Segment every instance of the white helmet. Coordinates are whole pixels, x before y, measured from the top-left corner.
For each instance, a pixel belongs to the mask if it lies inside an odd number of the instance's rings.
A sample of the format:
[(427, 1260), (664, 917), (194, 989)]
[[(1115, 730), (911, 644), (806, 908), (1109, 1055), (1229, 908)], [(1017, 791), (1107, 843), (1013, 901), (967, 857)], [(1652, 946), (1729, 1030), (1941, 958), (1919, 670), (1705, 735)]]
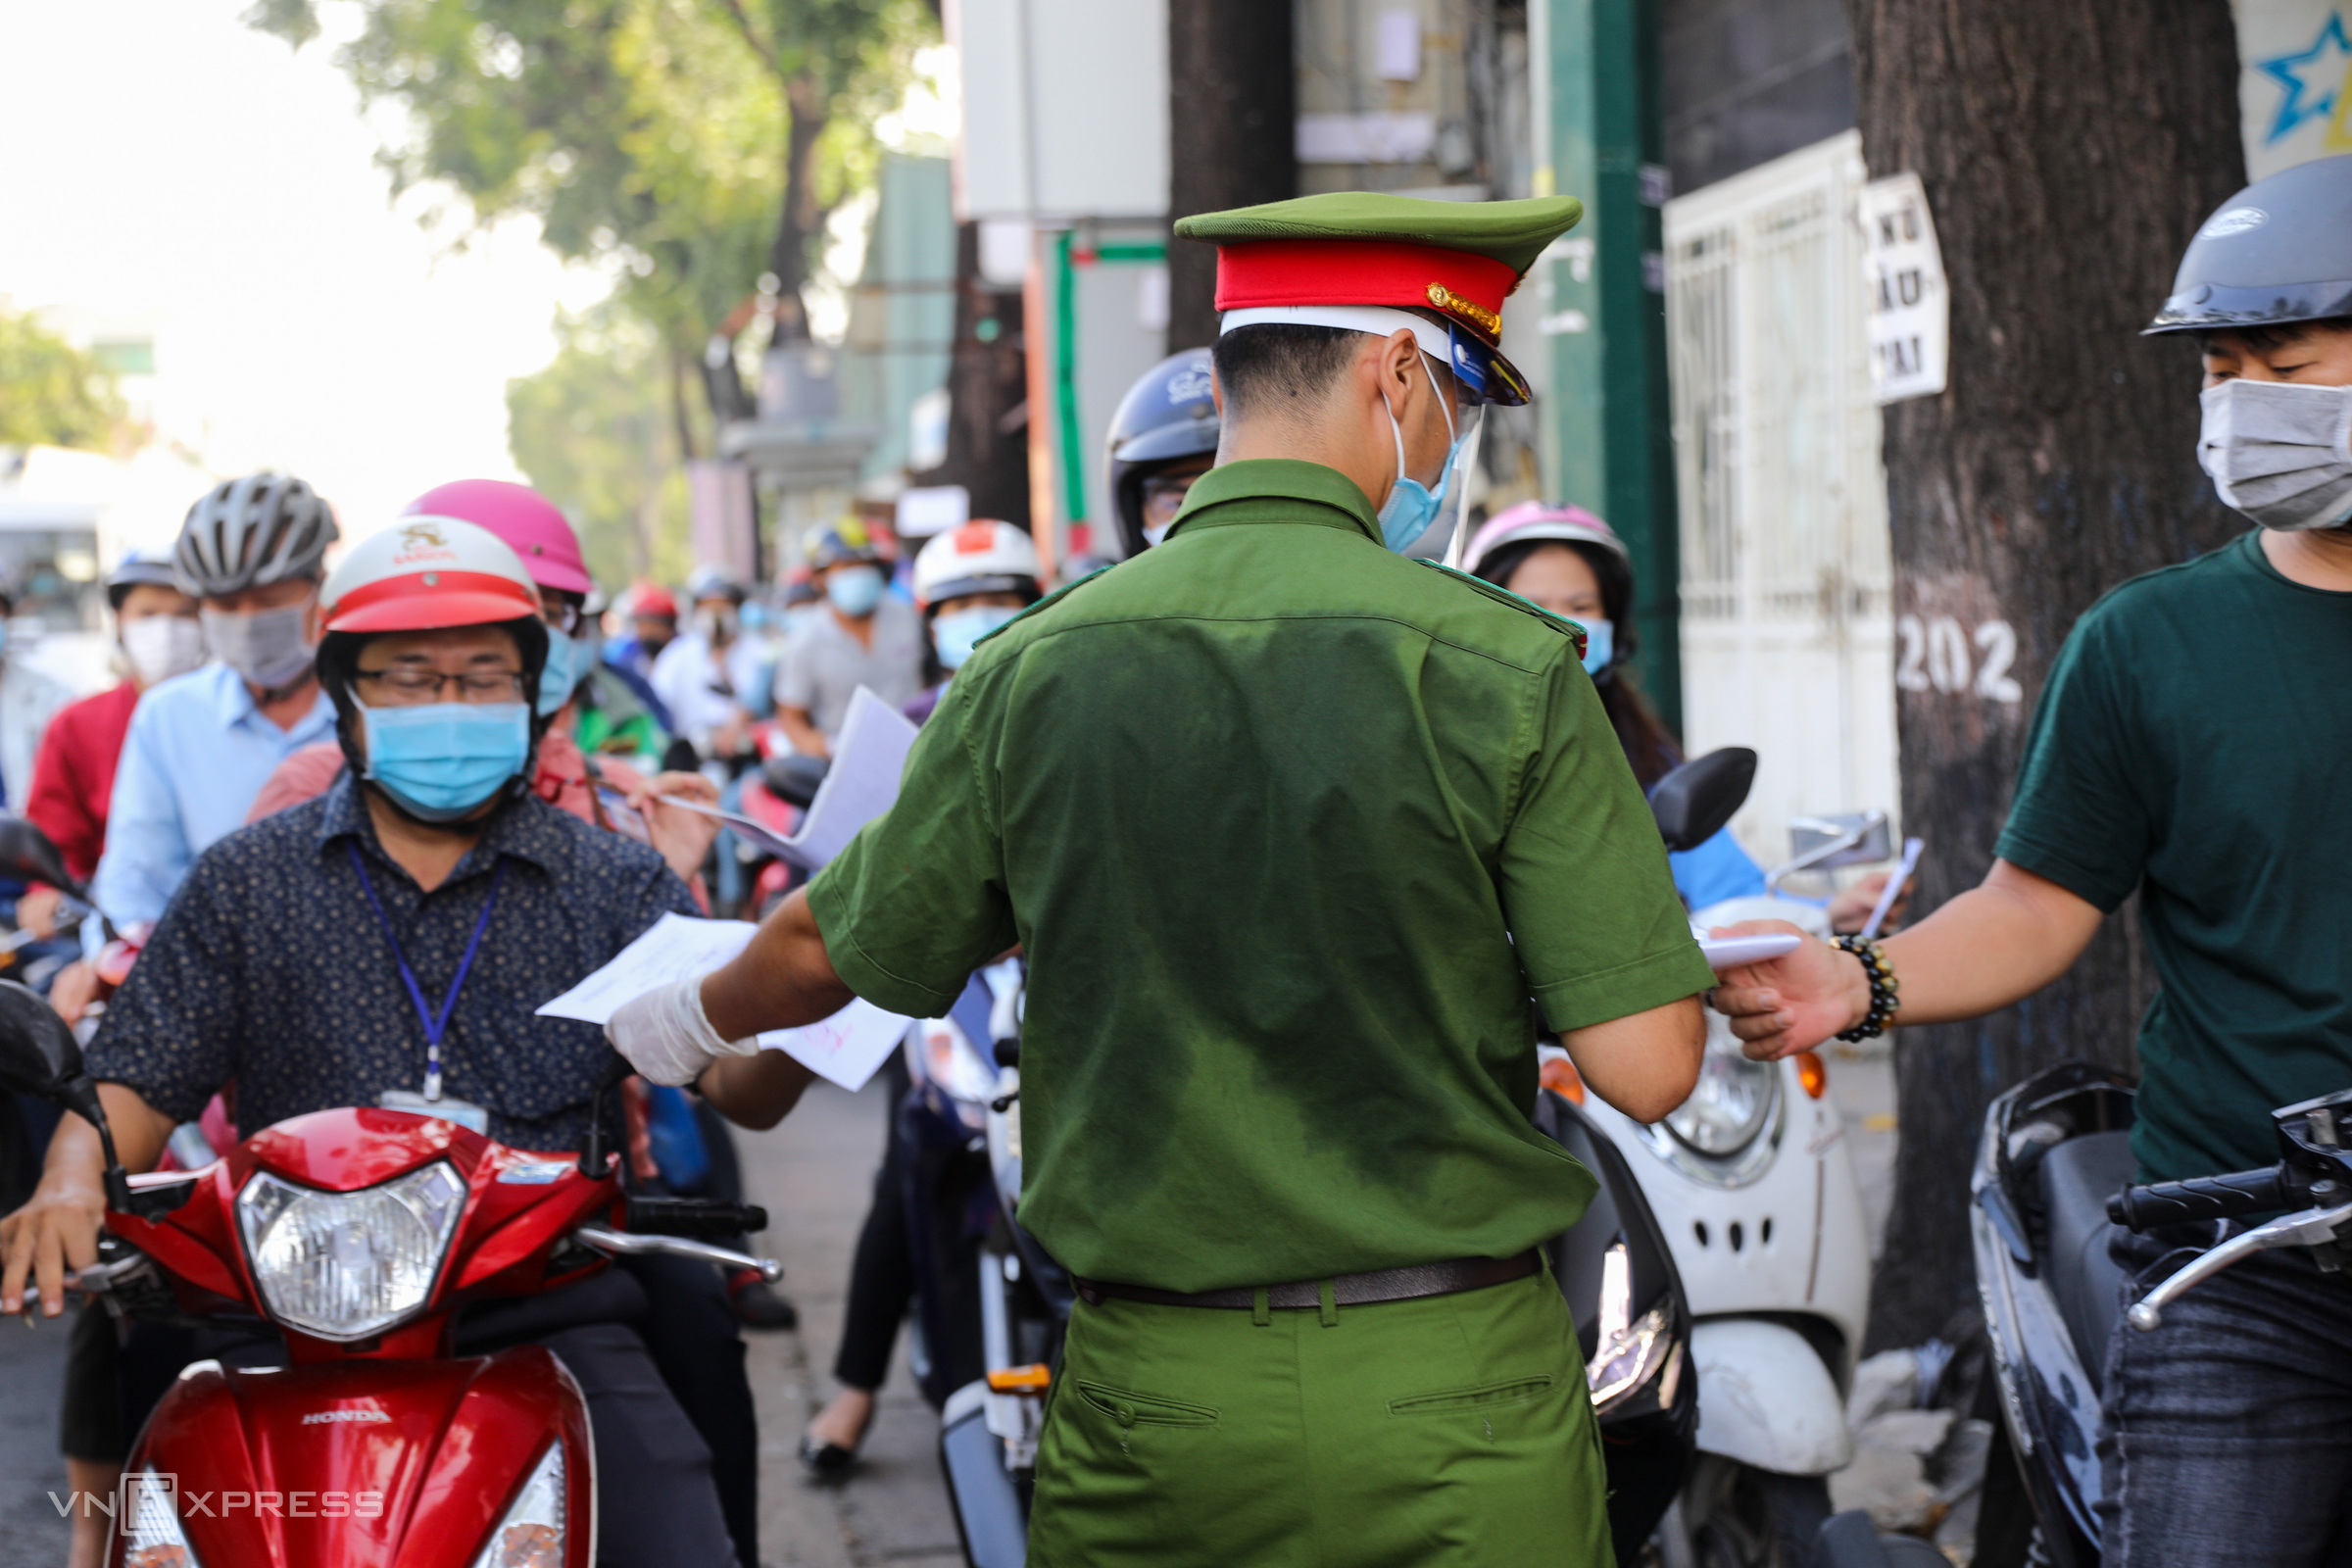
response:
[(1041, 561), (1029, 534), (1004, 521), (977, 519), (932, 538), (919, 552), (913, 565), (913, 592), (918, 604), (926, 611), (946, 600), (980, 593), (1014, 592), (1033, 601), (1040, 596)]

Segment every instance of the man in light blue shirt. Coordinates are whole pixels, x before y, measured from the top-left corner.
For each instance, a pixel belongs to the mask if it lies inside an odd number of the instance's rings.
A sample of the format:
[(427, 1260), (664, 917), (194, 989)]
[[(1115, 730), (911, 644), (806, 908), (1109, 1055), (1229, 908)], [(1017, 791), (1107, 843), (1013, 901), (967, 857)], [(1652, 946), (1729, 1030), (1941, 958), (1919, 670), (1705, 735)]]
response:
[(162, 684), (141, 698), (125, 739), (110, 806), (108, 840), (92, 888), (97, 904), (119, 924), (157, 920), (199, 853), (243, 824), (253, 802), (277, 765), (297, 748), (334, 739), (334, 707), (313, 677), (278, 701), (264, 707), (250, 680), (225, 664), (214, 663)]
[[(325, 548), (339, 536), (330, 508), (298, 478), (263, 472), (222, 484), (192, 507), (173, 551), (174, 576), (183, 591), (198, 599), (207, 641), (219, 662), (161, 684), (142, 696), (126, 735), (111, 799), (107, 842), (91, 886), (95, 902), (118, 926), (158, 920), (199, 853), (242, 824), (262, 786), (290, 752), (334, 736), (334, 710), (315, 676), (315, 650), (319, 635), (318, 599)], [(60, 975), (52, 998), (70, 1019), (93, 993), (92, 977), (79, 965)]]

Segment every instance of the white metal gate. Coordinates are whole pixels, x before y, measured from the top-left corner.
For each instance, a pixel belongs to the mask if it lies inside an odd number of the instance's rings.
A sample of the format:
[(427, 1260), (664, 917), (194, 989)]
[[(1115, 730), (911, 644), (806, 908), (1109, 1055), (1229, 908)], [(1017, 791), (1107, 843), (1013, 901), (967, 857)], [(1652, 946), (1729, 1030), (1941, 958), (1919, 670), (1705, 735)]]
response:
[(1761, 862), (1785, 859), (1789, 816), (1898, 806), (1888, 553), (1878, 410), (1872, 400), (1865, 348), (1855, 196), (1865, 176), (1856, 133), (1847, 132), (1670, 202), (1664, 211), (1668, 325), (1682, 547), (1682, 636), (1686, 741), (1692, 755), (1725, 745), (1751, 746), (1762, 758), (1754, 789), (1734, 829)]

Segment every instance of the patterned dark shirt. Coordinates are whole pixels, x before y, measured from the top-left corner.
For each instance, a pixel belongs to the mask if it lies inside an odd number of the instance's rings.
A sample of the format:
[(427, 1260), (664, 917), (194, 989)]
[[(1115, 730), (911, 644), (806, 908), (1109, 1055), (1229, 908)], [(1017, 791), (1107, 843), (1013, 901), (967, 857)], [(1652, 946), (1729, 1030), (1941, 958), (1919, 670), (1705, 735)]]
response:
[(490, 1136), (517, 1147), (568, 1151), (582, 1140), (595, 1080), (610, 1056), (596, 1025), (537, 1016), (533, 1010), (600, 967), (666, 912), (699, 913), (687, 890), (653, 850), (527, 797), (505, 804), (449, 878), (428, 894), (383, 853), (358, 789), (346, 773), (322, 796), (231, 834), (201, 855), (105, 1015), (86, 1057), (95, 1077), (127, 1085), (172, 1118), (194, 1119), (210, 1096), (233, 1079), (242, 1133), (321, 1108), (375, 1103), (381, 1090), (421, 1091), (427, 1054), (424, 1031), (350, 857), (354, 843), (429, 1004), (438, 1012), (503, 860), (507, 866), (494, 910), (441, 1044), (445, 1095), (488, 1107)]

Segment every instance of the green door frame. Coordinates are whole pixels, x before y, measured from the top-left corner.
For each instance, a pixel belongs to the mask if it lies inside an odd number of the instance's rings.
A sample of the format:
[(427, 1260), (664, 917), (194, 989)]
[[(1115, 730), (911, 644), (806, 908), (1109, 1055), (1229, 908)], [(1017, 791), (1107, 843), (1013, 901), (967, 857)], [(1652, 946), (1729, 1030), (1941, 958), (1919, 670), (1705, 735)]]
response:
[(1609, 521), (1631, 552), (1637, 586), (1635, 615), (1642, 650), (1636, 665), (1644, 692), (1670, 727), (1680, 733), (1682, 712), (1679, 609), (1680, 551), (1666, 355), (1661, 209), (1666, 195), (1659, 104), (1655, 0), (1531, 0), (1531, 53), (1536, 70), (1537, 192), (1576, 194), (1587, 206), (1585, 220), (1537, 265), (1550, 270), (1544, 306), (1549, 373), (1544, 448), (1553, 497), (1595, 510)]

